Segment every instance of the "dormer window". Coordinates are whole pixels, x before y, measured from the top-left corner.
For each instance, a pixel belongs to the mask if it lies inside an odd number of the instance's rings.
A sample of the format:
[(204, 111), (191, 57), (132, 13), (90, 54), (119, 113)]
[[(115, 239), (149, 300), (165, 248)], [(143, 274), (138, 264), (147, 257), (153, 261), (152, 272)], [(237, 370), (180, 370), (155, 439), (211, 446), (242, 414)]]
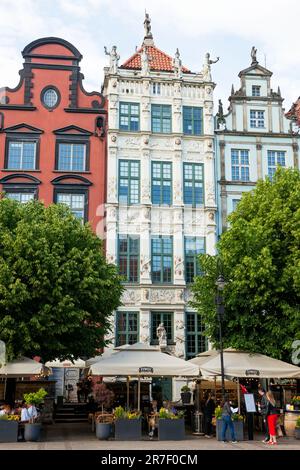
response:
[(252, 85), (252, 97), (260, 97), (261, 95), (261, 87), (257, 85)]

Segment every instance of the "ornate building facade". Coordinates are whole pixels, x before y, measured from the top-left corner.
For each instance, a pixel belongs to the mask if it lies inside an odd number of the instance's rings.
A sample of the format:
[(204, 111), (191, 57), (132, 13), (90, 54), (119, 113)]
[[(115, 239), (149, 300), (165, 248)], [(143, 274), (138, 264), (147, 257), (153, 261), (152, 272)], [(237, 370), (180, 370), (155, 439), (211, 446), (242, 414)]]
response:
[(173, 58), (158, 49), (154, 43), (149, 19), (146, 15), (143, 45), (121, 66), (115, 45), (108, 53), (111, 65), (105, 68), (104, 93), (108, 103), (107, 154), (106, 247), (108, 261), (116, 263), (125, 280), (126, 291), (123, 296), (123, 305), (112, 319), (112, 333), (110, 339), (115, 346), (140, 341), (157, 345), (157, 328), (162, 322), (167, 332), (167, 350), (179, 357), (186, 358), (192, 357), (206, 348), (205, 339), (201, 333), (203, 326), (200, 318), (189, 305), (190, 294), (189, 286), (198, 270), (196, 258), (200, 252), (215, 253), (216, 228), (216, 211), (214, 163), (213, 89), (215, 85), (212, 81), (211, 66), (214, 62), (207, 53), (201, 73), (193, 73), (182, 65), (178, 48)]
[(227, 227), (227, 217), (235, 208), (241, 198), (244, 191), (251, 191), (255, 186), (258, 179), (263, 179), (267, 176), (272, 178), (277, 166), (292, 167), (299, 168), (298, 137), (291, 125), (291, 121), (285, 116), (280, 88), (275, 93), (271, 87), (271, 80), (272, 72), (261, 66), (258, 62), (256, 55), (256, 50), (253, 46), (251, 53), (251, 66), (239, 72), (240, 88), (235, 92), (233, 85), (229, 99), (230, 104), (228, 114), (224, 115), (222, 104), (219, 100), (219, 109), (216, 119), (216, 149), (218, 200), (218, 233), (222, 233)]

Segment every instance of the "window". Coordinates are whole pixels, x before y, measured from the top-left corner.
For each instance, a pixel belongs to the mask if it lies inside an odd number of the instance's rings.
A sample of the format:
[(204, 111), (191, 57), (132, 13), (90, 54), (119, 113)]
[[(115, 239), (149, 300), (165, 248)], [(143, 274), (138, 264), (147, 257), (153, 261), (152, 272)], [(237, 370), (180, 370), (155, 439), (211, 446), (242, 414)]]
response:
[(270, 179), (272, 179), (276, 171), (277, 166), (280, 166), (285, 167), (285, 151), (274, 151), (268, 150), (268, 175)]
[(231, 160), (232, 180), (235, 181), (248, 181), (250, 180), (249, 171), (249, 152), (248, 150), (244, 150), (232, 149), (231, 152)]
[(152, 128), (152, 132), (169, 133), (171, 132), (171, 106), (169, 105), (152, 105), (151, 110)]
[(170, 206), (172, 202), (172, 163), (156, 162), (152, 162), (152, 203), (161, 205), (165, 204)]
[(157, 331), (158, 326), (162, 323), (163, 324), (167, 334), (167, 343), (169, 343), (173, 341), (173, 313), (169, 312), (151, 312), (151, 344), (158, 344)]
[(198, 260), (198, 255), (205, 252), (205, 239), (201, 237), (185, 237), (185, 277), (187, 283), (193, 283), (195, 275), (200, 275), (200, 270)]
[(260, 97), (261, 95), (260, 96), (260, 91), (261, 87), (256, 85), (252, 85), (252, 96), (255, 97)]
[(32, 170), (36, 169), (36, 142), (24, 141), (9, 141), (8, 150), (7, 165), (7, 169), (18, 170)]
[(159, 237), (152, 238), (152, 283), (172, 283), (172, 275), (173, 253), (173, 248), (172, 237), (159, 236)]
[(139, 104), (137, 103), (127, 103), (121, 102), (120, 105), (120, 111), (119, 122), (120, 130), (133, 131), (139, 131), (139, 113), (140, 115), (139, 108)]
[(41, 98), (42, 103), (46, 108), (51, 109), (53, 109), (58, 106), (60, 99), (59, 91), (56, 88), (52, 87), (47, 87), (42, 91)]
[(194, 312), (186, 312), (186, 354), (189, 359), (196, 356), (198, 354), (207, 350), (207, 340), (203, 333), (204, 331), (204, 325), (200, 315)]
[(117, 312), (116, 317), (117, 315), (116, 322), (116, 341), (115, 339), (116, 346), (122, 346), (126, 344), (133, 344), (138, 342), (138, 337), (139, 333), (138, 326), (139, 322), (138, 321), (139, 314), (136, 312)]
[(235, 211), (239, 202), (240, 202), (240, 199), (232, 199), (232, 211)]
[(189, 135), (201, 135), (203, 131), (203, 124), (202, 126), (203, 118), (203, 112), (202, 108), (195, 107), (191, 107), (183, 106), (183, 133)]
[(84, 221), (86, 217), (85, 210), (85, 194), (81, 193), (75, 193), (61, 192), (57, 192), (56, 197), (56, 202), (58, 203), (65, 204), (68, 206), (75, 217), (83, 221)]
[(127, 235), (119, 235), (118, 245), (119, 267), (119, 272), (121, 276), (124, 276), (126, 282), (138, 282), (139, 272), (139, 238)]
[(162, 94), (161, 93), (161, 87), (160, 83), (153, 83), (152, 86), (152, 93), (158, 95)]
[(203, 183), (203, 164), (190, 164), (184, 163), (184, 169), (183, 167), (184, 177), (184, 204), (189, 204), (195, 207), (199, 205), (203, 204), (204, 200)]
[(140, 161), (119, 160), (119, 202), (129, 204), (135, 204), (139, 203), (140, 199)]
[(58, 151), (57, 166), (57, 170), (62, 171), (76, 171), (81, 172), (86, 171), (86, 144), (78, 143), (58, 143)]
[(264, 128), (264, 111), (250, 110), (250, 127), (253, 128)]
[(34, 200), (35, 194), (34, 192), (27, 192), (7, 191), (6, 190), (5, 195), (7, 198), (15, 200), (21, 203), (26, 203), (29, 201)]

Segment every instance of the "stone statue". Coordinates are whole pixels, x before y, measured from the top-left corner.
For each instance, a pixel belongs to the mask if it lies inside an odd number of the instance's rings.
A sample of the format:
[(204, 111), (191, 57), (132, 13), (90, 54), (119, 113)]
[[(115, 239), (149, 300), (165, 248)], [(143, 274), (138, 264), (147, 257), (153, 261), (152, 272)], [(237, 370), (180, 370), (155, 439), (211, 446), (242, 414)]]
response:
[(257, 50), (254, 45), (251, 50), (251, 58), (252, 60), (251, 65), (254, 65), (258, 63), (256, 53), (257, 55)]
[(166, 348), (167, 346), (167, 335), (166, 330), (163, 323), (161, 323), (157, 328), (157, 335), (159, 342), (160, 349), (161, 348)]
[(180, 55), (178, 47), (176, 50), (175, 56), (173, 60), (173, 65), (176, 78), (181, 78), (182, 74), (182, 62), (180, 58)]
[(117, 52), (117, 46), (112, 46), (112, 48), (110, 52), (108, 52), (107, 48), (105, 45), (104, 50), (105, 54), (110, 56), (110, 72), (114, 74), (116, 74), (118, 70), (118, 62), (120, 58), (120, 57)]
[(148, 13), (145, 10), (145, 18), (144, 23), (145, 37), (150, 38), (152, 38), (151, 25), (151, 20)]
[(210, 53), (206, 53), (205, 56), (205, 60), (203, 66), (202, 72), (204, 80), (206, 81), (210, 81), (212, 80), (211, 73), (211, 65), (219, 61), (219, 57), (218, 56), (216, 60), (211, 60), (210, 57)]
[(148, 76), (150, 72), (150, 63), (151, 59), (148, 54), (146, 48), (147, 47), (143, 47), (141, 52), (139, 52), (139, 54), (141, 58), (141, 74), (144, 76)]
[(221, 100), (219, 98), (219, 101), (218, 112), (216, 116), (217, 118), (217, 128), (220, 129), (224, 130), (226, 122), (225, 119), (223, 109), (223, 105)]

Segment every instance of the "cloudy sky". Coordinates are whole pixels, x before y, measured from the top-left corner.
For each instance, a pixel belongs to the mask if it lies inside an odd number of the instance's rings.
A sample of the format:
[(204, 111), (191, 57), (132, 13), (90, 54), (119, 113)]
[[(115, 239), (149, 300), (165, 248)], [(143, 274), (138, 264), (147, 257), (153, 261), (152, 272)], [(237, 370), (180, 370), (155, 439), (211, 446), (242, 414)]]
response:
[(300, 55), (298, 51), (299, 37), (298, 31), (300, 12), (300, 2), (296, 0), (253, 0), (243, 3), (239, 0), (215, 0), (210, 2), (200, 0), (0, 0), (0, 86), (15, 86), (18, 82), (18, 71), (22, 66), (22, 58), (20, 52), (28, 43), (40, 37), (55, 36), (61, 37), (73, 43), (83, 55), (82, 70), (85, 76), (85, 86), (88, 91), (100, 89), (103, 78), (103, 68), (108, 59), (104, 54), (103, 47), (117, 45), (121, 58), (121, 62), (126, 60), (134, 51), (136, 45), (140, 45), (143, 38), (143, 24), (145, 7), (149, 13), (152, 21), (152, 30), (156, 46), (173, 56), (179, 47), (184, 64), (193, 71), (201, 71), (204, 55), (208, 50), (213, 58), (220, 55), (220, 61), (214, 65), (213, 77), (216, 84), (215, 99), (222, 98), (225, 105), (233, 82), (236, 88), (239, 83), (238, 72), (250, 65), (250, 50), (253, 45), (257, 46), (259, 62), (274, 72), (272, 86), (275, 91), (280, 84), (286, 110), (300, 94)]

